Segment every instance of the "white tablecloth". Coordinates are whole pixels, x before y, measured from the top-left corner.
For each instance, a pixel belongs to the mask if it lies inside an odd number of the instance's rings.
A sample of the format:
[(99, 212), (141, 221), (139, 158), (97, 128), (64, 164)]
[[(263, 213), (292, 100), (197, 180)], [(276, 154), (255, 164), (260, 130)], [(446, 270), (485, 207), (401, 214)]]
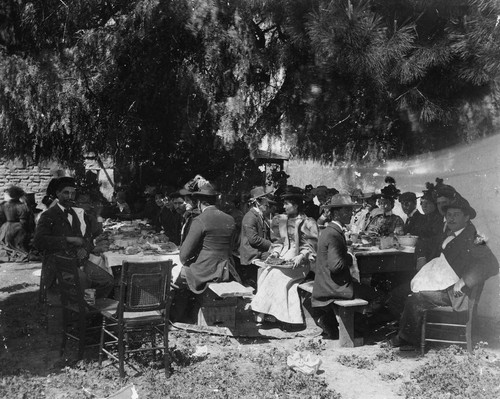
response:
[(132, 262), (144, 262), (159, 261), (172, 260), (174, 265), (172, 272), (172, 281), (176, 281), (180, 273), (182, 266), (178, 253), (163, 255), (145, 255), (141, 254), (131, 255), (110, 251), (108, 251), (103, 253), (101, 258), (94, 259), (93, 261), (98, 264), (109, 273), (112, 274), (112, 267), (117, 266), (121, 266), (124, 260)]

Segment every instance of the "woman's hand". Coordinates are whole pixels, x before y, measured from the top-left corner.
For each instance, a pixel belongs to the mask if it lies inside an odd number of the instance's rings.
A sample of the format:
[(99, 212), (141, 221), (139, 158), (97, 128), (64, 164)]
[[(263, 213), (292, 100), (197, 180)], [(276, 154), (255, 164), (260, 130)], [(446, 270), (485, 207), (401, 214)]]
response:
[(291, 259), (291, 260), (293, 263), (293, 268), (295, 268), (300, 267), (304, 259), (304, 254), (300, 254)]
[(275, 251), (274, 251), (269, 254), (269, 255), (266, 259), (266, 260), (271, 259), (275, 259), (279, 257), (279, 253)]

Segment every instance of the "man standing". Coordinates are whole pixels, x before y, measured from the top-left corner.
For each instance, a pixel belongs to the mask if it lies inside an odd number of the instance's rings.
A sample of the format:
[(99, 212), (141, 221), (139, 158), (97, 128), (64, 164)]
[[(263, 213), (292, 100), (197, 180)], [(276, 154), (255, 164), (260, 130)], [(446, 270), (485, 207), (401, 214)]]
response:
[(276, 203), (267, 197), (272, 193), (263, 187), (256, 187), (250, 191), (251, 198), (249, 202), (252, 208), (243, 216), (239, 251), (241, 267), (242, 280), (247, 283), (256, 288), (258, 266), (251, 263), (255, 259), (261, 259), (262, 254), (268, 251), (272, 243), (270, 239), (270, 235), (269, 218), (271, 210), (270, 204)]
[(215, 206), (218, 194), (211, 186), (205, 186), (200, 190), (192, 195), (201, 213), (192, 222), (188, 233), (180, 251), (180, 260), (183, 265), (183, 272), (190, 290), (198, 294), (204, 291), (208, 282), (215, 282), (228, 281), (230, 268), (234, 268), (231, 245), (236, 223), (233, 218), (220, 210)]
[(456, 310), (466, 310), (468, 305), (468, 298), (473, 288), (482, 283), (490, 277), (497, 274), (499, 266), (498, 261), (484, 242), (478, 242), (475, 226), (469, 221), (477, 215), (475, 211), (463, 197), (457, 196), (453, 202), (443, 207), (446, 217), (446, 223), (450, 234), (439, 241), (435, 247), (430, 261), (424, 265), (413, 279), (411, 285), (412, 294), (407, 299), (401, 319), (399, 334), (391, 340), (393, 346), (412, 345), (417, 346), (420, 342), (422, 316), (424, 311), (439, 306), (451, 306)]
[(313, 307), (317, 324), (322, 328), (327, 336), (332, 336), (335, 320), (332, 309), (330, 306), (335, 299), (350, 299), (355, 298), (371, 299), (375, 298), (376, 294), (372, 287), (365, 286), (353, 281), (350, 270), (353, 264), (353, 258), (348, 251), (344, 230), (346, 225), (350, 222), (353, 207), (359, 205), (352, 202), (349, 195), (337, 194), (331, 198), (329, 203), (322, 206), (327, 222), (319, 237), (314, 282), (311, 302)]
[(417, 198), (415, 193), (411, 192), (402, 193), (398, 199), (400, 201), (403, 211), (407, 216), (403, 229), (404, 234), (407, 234), (417, 236), (421, 236), (424, 229), (424, 224), (425, 222), (424, 217), (417, 209)]
[(34, 236), (34, 245), (39, 251), (43, 251), (47, 257), (47, 263), (50, 269), (50, 255), (59, 254), (78, 258), (81, 264), (80, 277), (83, 288), (96, 288), (96, 297), (107, 297), (113, 288), (113, 277), (98, 266), (87, 259), (93, 247), (92, 238), (92, 223), (82, 208), (74, 208), (76, 191), (74, 178), (68, 177), (62, 177), (58, 179), (55, 191), (58, 202), (42, 214), (36, 228)]

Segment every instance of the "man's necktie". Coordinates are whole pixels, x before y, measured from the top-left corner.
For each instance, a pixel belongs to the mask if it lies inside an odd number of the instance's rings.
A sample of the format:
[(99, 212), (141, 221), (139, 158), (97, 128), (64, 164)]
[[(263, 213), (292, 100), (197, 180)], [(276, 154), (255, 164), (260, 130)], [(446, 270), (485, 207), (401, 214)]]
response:
[(65, 208), (64, 213), (69, 223), (69, 219), (68, 216), (71, 215), (72, 219), (71, 224), (74, 235), (75, 233), (77, 236), (81, 236), (80, 223), (76, 214), (72, 208)]

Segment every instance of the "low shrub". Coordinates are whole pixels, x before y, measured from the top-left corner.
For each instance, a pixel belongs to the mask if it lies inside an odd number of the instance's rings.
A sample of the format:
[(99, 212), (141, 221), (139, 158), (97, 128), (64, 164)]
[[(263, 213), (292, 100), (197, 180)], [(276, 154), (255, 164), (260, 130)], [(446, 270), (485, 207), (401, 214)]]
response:
[(451, 346), (428, 355), (424, 364), (413, 371), (410, 376), (410, 381), (403, 383), (402, 392), (406, 399), (445, 399), (449, 398), (458, 399), (496, 399), (500, 397), (500, 370), (489, 359), (490, 355), (483, 348), (477, 348), (473, 355), (455, 346)]
[(349, 355), (341, 355), (336, 359), (339, 363), (347, 367), (362, 369), (373, 369), (375, 366), (374, 360), (368, 357), (353, 354)]

